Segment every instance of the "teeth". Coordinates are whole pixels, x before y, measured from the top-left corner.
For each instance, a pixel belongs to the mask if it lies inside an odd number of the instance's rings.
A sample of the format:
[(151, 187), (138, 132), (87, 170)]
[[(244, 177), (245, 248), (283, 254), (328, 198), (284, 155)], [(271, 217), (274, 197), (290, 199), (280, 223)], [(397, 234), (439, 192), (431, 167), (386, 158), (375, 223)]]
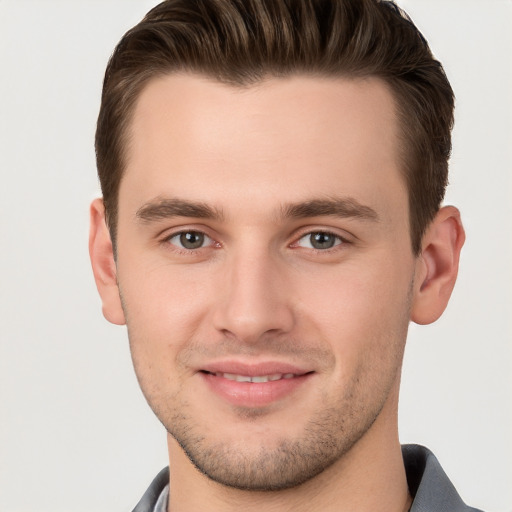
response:
[(266, 376), (255, 376), (251, 378), (251, 382), (261, 383), (268, 382), (270, 379), (270, 377)]
[(246, 376), (234, 374), (218, 372), (214, 374), (218, 377), (222, 377), (231, 380), (239, 382), (266, 383), (264, 382), (275, 381), (282, 379), (291, 379), (296, 375), (292, 373), (284, 374), (277, 374), (258, 376)]

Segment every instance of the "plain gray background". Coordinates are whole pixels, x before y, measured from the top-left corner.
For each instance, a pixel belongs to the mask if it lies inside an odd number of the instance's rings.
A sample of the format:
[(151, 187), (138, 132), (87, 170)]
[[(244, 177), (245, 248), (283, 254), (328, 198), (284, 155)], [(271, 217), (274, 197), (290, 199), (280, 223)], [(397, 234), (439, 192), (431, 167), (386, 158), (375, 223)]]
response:
[[(0, 244), (0, 508), (1, 512), (130, 511), (157, 471), (167, 463), (164, 431), (147, 406), (134, 377), (124, 328), (110, 326), (102, 317), (87, 254), (88, 204), (98, 193), (93, 146), (93, 139), (104, 68), (117, 40), (157, 2), (136, 0), (0, 0)], [(512, 3), (508, 0), (405, 0), (401, 2), (427, 37), (436, 56), (442, 61), (458, 97), (450, 186), (446, 202), (460, 206), (467, 232), (459, 281), (445, 316), (433, 326), (411, 328), (402, 385), (400, 429), (402, 441), (423, 443), (433, 449), (466, 502), (493, 512), (512, 511), (512, 170), (512, 95)]]

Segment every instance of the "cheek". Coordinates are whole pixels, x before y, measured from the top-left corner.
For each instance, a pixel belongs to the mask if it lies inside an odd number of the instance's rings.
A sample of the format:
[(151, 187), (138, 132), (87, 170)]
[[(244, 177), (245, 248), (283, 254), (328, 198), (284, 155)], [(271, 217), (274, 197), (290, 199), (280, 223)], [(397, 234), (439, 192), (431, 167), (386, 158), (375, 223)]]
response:
[[(155, 371), (158, 367), (167, 372), (169, 368), (175, 368), (177, 355), (185, 348), (190, 340), (195, 337), (208, 310), (211, 289), (202, 272), (169, 265), (129, 264), (119, 266), (120, 291), (126, 318), (134, 364), (140, 367), (135, 369), (143, 372), (143, 366)], [(128, 271), (123, 273), (125, 267)]]
[(365, 357), (368, 352), (386, 351), (393, 339), (403, 344), (409, 319), (410, 295), (412, 276), (412, 266), (404, 262), (404, 265), (352, 265), (332, 267), (329, 272), (322, 271), (323, 275), (310, 276), (307, 282), (303, 282), (297, 294), (303, 298), (300, 303), (303, 315), (308, 318), (310, 324), (328, 340), (340, 359)]
[[(207, 294), (202, 279), (192, 273), (176, 272), (176, 268), (145, 265), (130, 265), (130, 272), (124, 274), (120, 266), (120, 288), (126, 319), (132, 360), (135, 372), (144, 396), (159, 418), (169, 414), (162, 407), (175, 402), (179, 393), (179, 384), (188, 376), (187, 371), (180, 362), (180, 357), (196, 334), (201, 321), (207, 308), (205, 304)], [(146, 270), (140, 272), (140, 267)]]
[(169, 324), (176, 328), (186, 324), (189, 317), (201, 309), (201, 305), (207, 300), (209, 287), (203, 270), (184, 265), (180, 266), (159, 263), (152, 265), (150, 261), (149, 264), (126, 265), (127, 272), (123, 272), (123, 266), (120, 266), (119, 276), (120, 286), (124, 304), (133, 322), (144, 322), (144, 326), (157, 328), (162, 324)]

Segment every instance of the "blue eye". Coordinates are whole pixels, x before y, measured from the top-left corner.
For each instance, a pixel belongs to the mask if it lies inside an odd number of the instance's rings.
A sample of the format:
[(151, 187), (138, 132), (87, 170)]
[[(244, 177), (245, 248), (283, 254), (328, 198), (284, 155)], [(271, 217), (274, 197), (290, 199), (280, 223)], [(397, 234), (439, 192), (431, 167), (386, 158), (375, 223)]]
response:
[(205, 244), (210, 245), (213, 241), (208, 236), (201, 232), (195, 231), (185, 231), (176, 234), (168, 239), (170, 243), (184, 249), (191, 250), (202, 248)]
[(343, 243), (343, 240), (338, 236), (331, 233), (322, 231), (313, 232), (301, 237), (297, 243), (298, 246), (303, 247), (310, 248), (318, 250), (325, 250), (330, 249), (334, 247)]

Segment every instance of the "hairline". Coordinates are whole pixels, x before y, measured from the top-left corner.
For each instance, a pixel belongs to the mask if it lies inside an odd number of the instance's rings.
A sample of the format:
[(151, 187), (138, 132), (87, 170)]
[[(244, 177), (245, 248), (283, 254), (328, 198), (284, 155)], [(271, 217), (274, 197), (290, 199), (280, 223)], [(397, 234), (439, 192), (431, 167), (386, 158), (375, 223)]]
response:
[(175, 68), (159, 69), (147, 74), (134, 84), (119, 133), (120, 169), (120, 177), (114, 201), (114, 211), (106, 211), (107, 223), (116, 255), (119, 196), (122, 182), (126, 172), (127, 164), (127, 156), (132, 141), (134, 118), (138, 103), (146, 88), (157, 80), (176, 75), (189, 76), (241, 90), (248, 90), (262, 85), (271, 80), (284, 80), (296, 77), (305, 77), (321, 79), (363, 81), (372, 79), (380, 82), (390, 93), (393, 104), (393, 112), (397, 127), (396, 136), (396, 152), (398, 169), (406, 189), (408, 200), (408, 210), (407, 214), (411, 244), (414, 255), (419, 255), (419, 243), (427, 225), (416, 241), (412, 223), (411, 188), (408, 177), (412, 170), (408, 170), (412, 156), (411, 140), (407, 135), (407, 125), (406, 114), (399, 101), (398, 94), (392, 83), (398, 81), (378, 73), (350, 71), (331, 72), (318, 70), (296, 69), (281, 73), (269, 71), (258, 79), (243, 81), (223, 78), (207, 71), (180, 66)]

